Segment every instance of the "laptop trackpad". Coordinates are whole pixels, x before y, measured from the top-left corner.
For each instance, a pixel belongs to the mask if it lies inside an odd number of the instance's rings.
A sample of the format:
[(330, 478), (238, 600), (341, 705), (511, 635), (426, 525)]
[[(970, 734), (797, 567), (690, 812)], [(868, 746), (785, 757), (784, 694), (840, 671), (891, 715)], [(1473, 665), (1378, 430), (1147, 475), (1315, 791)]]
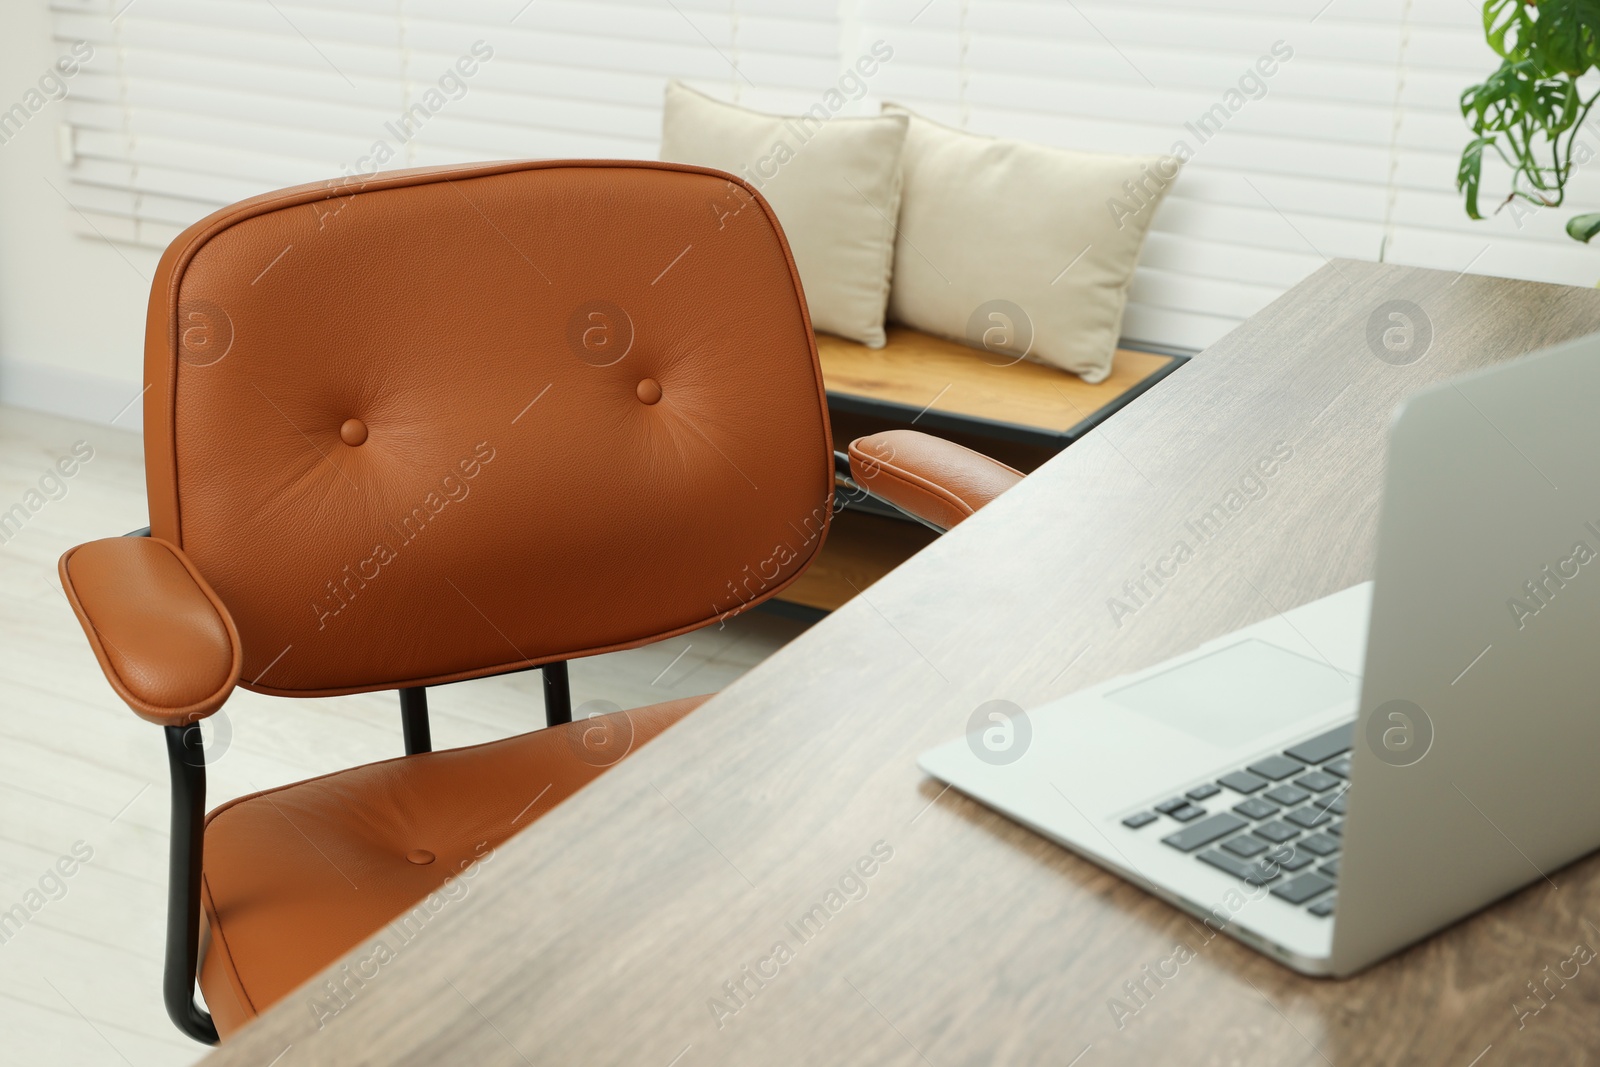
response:
[(1103, 695), (1106, 699), (1218, 747), (1234, 747), (1282, 728), (1296, 720), (1322, 712), (1355, 697), (1360, 677), (1258, 639), (1247, 639)]

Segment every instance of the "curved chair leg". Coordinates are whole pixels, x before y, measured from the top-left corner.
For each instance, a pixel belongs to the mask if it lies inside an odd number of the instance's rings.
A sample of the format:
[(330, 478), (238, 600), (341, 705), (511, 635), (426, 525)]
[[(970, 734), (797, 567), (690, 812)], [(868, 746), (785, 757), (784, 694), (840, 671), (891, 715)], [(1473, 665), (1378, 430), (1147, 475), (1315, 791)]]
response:
[(202, 867), (206, 780), (203, 743), (198, 725), (164, 727), (172, 785), (171, 837), (167, 931), (163, 989), (165, 1005), (172, 1021), (187, 1035), (200, 1042), (216, 1045), (220, 1038), (210, 1015), (195, 1003), (195, 991), (200, 933), (200, 884)]

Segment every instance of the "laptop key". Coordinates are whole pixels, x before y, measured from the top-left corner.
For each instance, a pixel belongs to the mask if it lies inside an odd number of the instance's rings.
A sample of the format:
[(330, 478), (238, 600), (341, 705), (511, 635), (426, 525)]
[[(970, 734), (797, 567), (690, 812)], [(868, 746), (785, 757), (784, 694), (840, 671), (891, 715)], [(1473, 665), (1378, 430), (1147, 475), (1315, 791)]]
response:
[(1321, 793), (1340, 785), (1342, 781), (1336, 776), (1318, 771), (1313, 771), (1295, 779), (1295, 785), (1313, 792)]
[(1277, 781), (1308, 770), (1302, 762), (1273, 754), (1247, 766), (1248, 771), (1257, 775)]
[(1193, 804), (1187, 803), (1184, 806), (1168, 813), (1170, 817), (1180, 822), (1189, 822), (1205, 814), (1205, 809)]
[(1184, 797), (1173, 797), (1154, 806), (1154, 810), (1163, 814), (1168, 814), (1188, 805), (1189, 801)]
[(1237, 771), (1216, 779), (1219, 783), (1236, 792), (1247, 795), (1258, 791), (1268, 785), (1268, 780), (1245, 771)]
[(1314, 804), (1294, 810), (1285, 816), (1286, 820), (1305, 829), (1311, 829), (1327, 825), (1333, 822), (1334, 816)]
[(1275, 844), (1280, 844), (1299, 835), (1300, 830), (1279, 820), (1274, 820), (1260, 825), (1255, 828), (1254, 833), (1264, 839)]
[(1277, 814), (1281, 809), (1258, 798), (1252, 798), (1234, 806), (1233, 811), (1239, 814), (1255, 819), (1266, 818)]
[(1143, 811), (1130, 816), (1121, 821), (1123, 825), (1132, 829), (1138, 829), (1158, 820), (1158, 816), (1154, 813), (1149, 811)]
[(1297, 842), (1298, 847), (1319, 856), (1327, 857), (1340, 850), (1340, 842), (1336, 839), (1320, 833), (1310, 835)]
[(1319, 917), (1325, 917), (1334, 914), (1337, 894), (1333, 894), (1313, 904), (1307, 909), (1310, 914)]
[(1189, 825), (1183, 829), (1162, 838), (1162, 842), (1185, 852), (1191, 852), (1248, 825), (1247, 820), (1230, 813), (1220, 813)]
[(1301, 803), (1313, 794), (1293, 785), (1284, 784), (1276, 787), (1263, 794), (1264, 798), (1285, 806), (1291, 806)]
[(1303, 904), (1334, 887), (1334, 882), (1314, 872), (1308, 872), (1297, 876), (1289, 881), (1275, 887), (1271, 890), (1272, 894), (1292, 904)]
[(1347, 811), (1348, 799), (1348, 790), (1326, 804), (1327, 810), (1337, 815), (1345, 815)]
[(1328, 833), (1337, 836), (1342, 836), (1344, 822), (1341, 821), (1328, 827), (1326, 831)]
[(1198, 801), (1207, 799), (1221, 792), (1220, 787), (1213, 784), (1207, 783), (1196, 787), (1187, 791), (1186, 796), (1193, 800)]
[(1280, 876), (1277, 869), (1258, 860), (1245, 860), (1219, 850), (1210, 850), (1198, 854), (1198, 859), (1254, 886), (1263, 886), (1275, 880)]
[(1240, 834), (1222, 843), (1221, 848), (1241, 857), (1247, 858), (1255, 856), (1268, 849), (1268, 844), (1250, 834)]
[(1312, 738), (1297, 745), (1285, 750), (1287, 755), (1308, 764), (1318, 764), (1349, 751), (1352, 746), (1354, 724), (1350, 723)]
[(1309, 853), (1298, 851), (1293, 845), (1285, 844), (1274, 848), (1262, 857), (1262, 862), (1271, 864), (1284, 871), (1294, 872), (1315, 862), (1315, 857)]
[(1326, 763), (1320, 769), (1348, 780), (1351, 774), (1351, 762), (1350, 757), (1345, 757)]
[(1340, 859), (1337, 857), (1321, 866), (1317, 871), (1327, 877), (1337, 879), (1339, 872)]

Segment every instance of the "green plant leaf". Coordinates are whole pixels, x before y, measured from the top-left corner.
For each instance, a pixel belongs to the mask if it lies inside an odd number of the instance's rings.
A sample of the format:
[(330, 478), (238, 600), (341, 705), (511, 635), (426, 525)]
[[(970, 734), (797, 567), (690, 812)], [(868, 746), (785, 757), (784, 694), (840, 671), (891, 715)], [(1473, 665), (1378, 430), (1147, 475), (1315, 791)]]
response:
[(1600, 61), (1600, 0), (1541, 0), (1531, 11), (1537, 14), (1532, 20), (1532, 46), (1530, 57), (1541, 60), (1551, 73), (1560, 72), (1576, 77)]
[(1552, 77), (1543, 75), (1532, 60), (1506, 61), (1481, 84), (1469, 87), (1461, 96), (1460, 107), (1476, 134), (1491, 131), (1510, 131), (1529, 122), (1549, 136), (1564, 132), (1577, 120), (1581, 104), (1574, 81), (1565, 75)]
[(1569, 236), (1582, 242), (1587, 243), (1600, 232), (1600, 213), (1589, 213), (1575, 216), (1566, 223), (1566, 230)]
[(1534, 19), (1523, 0), (1487, 0), (1483, 5), (1483, 20), (1486, 40), (1491, 48), (1504, 59), (1518, 59), (1527, 58), (1527, 47), (1533, 36)]
[[(1482, 83), (1468, 87), (1459, 97), (1459, 107), (1472, 135), (1458, 163), (1457, 188), (1464, 196), (1466, 210), (1470, 218), (1479, 219), (1483, 155), (1488, 149), (1511, 169), (1509, 196), (1542, 206), (1560, 206), (1575, 162), (1578, 128), (1600, 97), (1600, 90), (1585, 100), (1579, 92), (1578, 79), (1600, 65), (1600, 0), (1484, 0), (1482, 7), (1485, 38), (1502, 62)], [(1575, 221), (1574, 238), (1587, 241), (1596, 234)]]
[(1478, 137), (1471, 141), (1464, 150), (1458, 167), (1457, 182), (1457, 190), (1465, 193), (1465, 207), (1469, 217), (1476, 220), (1482, 218), (1478, 206), (1478, 199), (1481, 174), (1483, 149), (1493, 143), (1493, 138)]

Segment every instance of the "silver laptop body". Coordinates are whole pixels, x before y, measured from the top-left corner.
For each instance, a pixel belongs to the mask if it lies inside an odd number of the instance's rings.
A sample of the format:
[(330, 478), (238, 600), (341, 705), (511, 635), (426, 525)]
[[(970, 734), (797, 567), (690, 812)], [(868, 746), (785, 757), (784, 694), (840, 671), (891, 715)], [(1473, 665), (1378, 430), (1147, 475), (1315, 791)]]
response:
[(1597, 334), (1417, 393), (1398, 410), (1390, 434), (1374, 579), (1252, 625), (1162, 663), (1040, 706), (1015, 723), (1001, 706), (980, 729), (922, 755), (926, 772), (1305, 974), (1348, 976), (1600, 847), (1600, 560), (1600, 338)]

